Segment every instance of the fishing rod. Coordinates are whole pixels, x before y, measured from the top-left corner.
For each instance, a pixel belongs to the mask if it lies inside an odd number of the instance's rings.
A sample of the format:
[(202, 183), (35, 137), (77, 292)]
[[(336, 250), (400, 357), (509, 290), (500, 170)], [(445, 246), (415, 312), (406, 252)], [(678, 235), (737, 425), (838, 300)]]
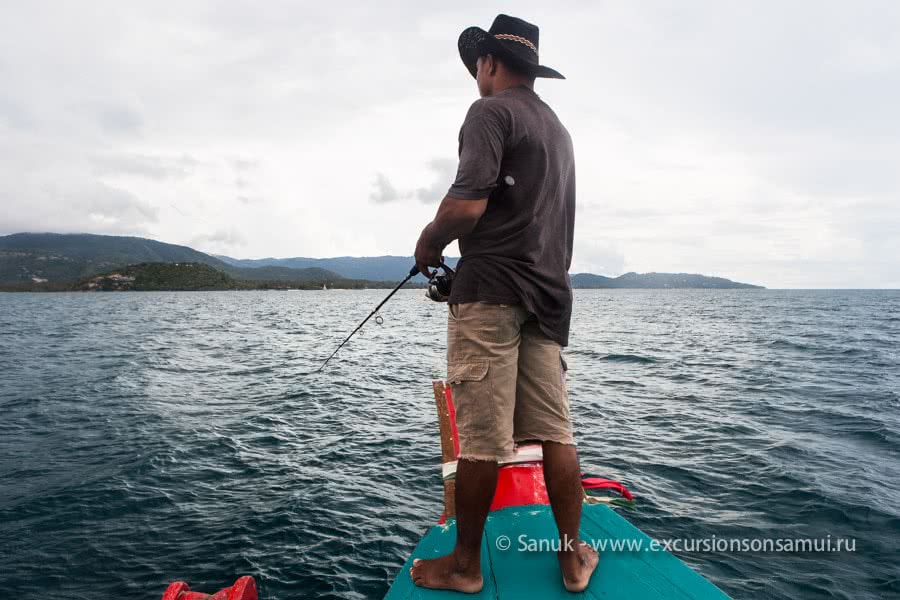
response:
[[(441, 274), (436, 270), (430, 276), (425, 296), (436, 302), (447, 302), (450, 296), (452, 283), (456, 273), (444, 262), (442, 257), (439, 266), (445, 273)], [(327, 364), (350, 339), (372, 316), (377, 314), (378, 310), (406, 283), (419, 272), (418, 266), (414, 265), (404, 280), (399, 283), (388, 295), (341, 343), (335, 350), (315, 372), (321, 372)], [(498, 181), (497, 190), (502, 193), (517, 183), (512, 175), (507, 174)], [(380, 317), (376, 317), (376, 323), (381, 324)]]
[(381, 303), (376, 306), (364, 320), (349, 334), (319, 368), (316, 372), (321, 372), (327, 364), (357, 331), (359, 331), (363, 326), (397, 291), (419, 272), (417, 266), (413, 266), (407, 275), (388, 295)]
[[(438, 302), (446, 302), (449, 295), (453, 277), (456, 273), (442, 261), (439, 266), (446, 272), (440, 276), (436, 270), (429, 281), (427, 297)], [(376, 315), (381, 307), (405, 284), (413, 277), (419, 273), (418, 267), (414, 265), (406, 276), (370, 313), (341, 343), (315, 372), (321, 372), (328, 363), (337, 353), (364, 325), (372, 316)], [(379, 317), (375, 320), (380, 324)]]

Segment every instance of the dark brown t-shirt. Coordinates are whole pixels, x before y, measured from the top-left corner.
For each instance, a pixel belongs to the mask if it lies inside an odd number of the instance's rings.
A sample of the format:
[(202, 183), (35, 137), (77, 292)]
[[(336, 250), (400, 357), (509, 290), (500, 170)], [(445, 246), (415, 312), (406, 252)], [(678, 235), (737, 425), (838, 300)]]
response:
[(531, 90), (523, 86), (508, 89), (498, 94), (477, 100), (469, 110), (459, 135), (459, 165), (456, 178), (447, 195), (460, 199), (489, 199), (486, 210), (473, 231), (459, 239), (461, 258), (449, 303), (483, 302), (521, 304), (535, 315), (543, 332), (550, 338), (564, 346), (568, 344), (572, 299), (571, 284), (568, 273), (571, 262), (575, 211), (575, 176), (573, 147), (569, 134), (553, 111)]

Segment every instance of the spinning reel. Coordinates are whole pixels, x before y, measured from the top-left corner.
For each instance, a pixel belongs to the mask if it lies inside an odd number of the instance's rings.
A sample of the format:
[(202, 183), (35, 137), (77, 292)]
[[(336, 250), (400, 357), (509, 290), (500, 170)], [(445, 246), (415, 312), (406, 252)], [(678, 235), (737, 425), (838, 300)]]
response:
[(436, 270), (429, 281), (425, 296), (436, 302), (447, 302), (451, 292), (452, 283), (455, 276), (456, 272), (442, 261), (439, 268), (443, 270), (443, 275)]

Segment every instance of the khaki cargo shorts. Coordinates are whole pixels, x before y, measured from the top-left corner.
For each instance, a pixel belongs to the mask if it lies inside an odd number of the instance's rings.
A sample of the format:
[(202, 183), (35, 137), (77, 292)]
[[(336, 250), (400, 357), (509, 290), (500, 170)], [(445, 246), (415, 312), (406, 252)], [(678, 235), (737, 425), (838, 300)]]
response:
[(566, 368), (559, 344), (548, 338), (540, 329), (534, 316), (521, 306), (476, 302), (450, 305), (448, 319), (448, 378), (455, 406), (460, 446), (460, 457), (479, 460), (500, 460), (512, 456), (515, 443), (534, 440), (574, 445), (565, 378)]

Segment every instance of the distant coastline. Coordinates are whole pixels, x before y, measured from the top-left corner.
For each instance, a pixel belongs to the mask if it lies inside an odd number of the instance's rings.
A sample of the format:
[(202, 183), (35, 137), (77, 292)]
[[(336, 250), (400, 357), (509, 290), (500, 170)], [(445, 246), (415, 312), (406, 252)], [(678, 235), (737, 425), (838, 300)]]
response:
[[(19, 233), (0, 237), (0, 291), (165, 291), (374, 289), (391, 288), (405, 276), (415, 259), (403, 256), (268, 259), (244, 260), (206, 254), (191, 248), (144, 238), (87, 234)], [(584, 273), (571, 275), (573, 289), (763, 289), (762, 286), (736, 282), (725, 278), (683, 273), (629, 273), (616, 277)], [(419, 276), (406, 286), (419, 289), (425, 286), (424, 277)], [(447, 262), (453, 267), (459, 259), (451, 258)]]
[[(334, 281), (322, 280), (293, 281), (283, 280), (239, 280), (202, 263), (144, 263), (125, 267), (106, 274), (92, 276), (74, 285), (71, 291), (91, 292), (190, 291), (269, 290), (274, 291), (303, 290), (362, 289), (391, 287), (390, 283), (342, 279)], [(415, 287), (424, 287), (423, 283)]]

